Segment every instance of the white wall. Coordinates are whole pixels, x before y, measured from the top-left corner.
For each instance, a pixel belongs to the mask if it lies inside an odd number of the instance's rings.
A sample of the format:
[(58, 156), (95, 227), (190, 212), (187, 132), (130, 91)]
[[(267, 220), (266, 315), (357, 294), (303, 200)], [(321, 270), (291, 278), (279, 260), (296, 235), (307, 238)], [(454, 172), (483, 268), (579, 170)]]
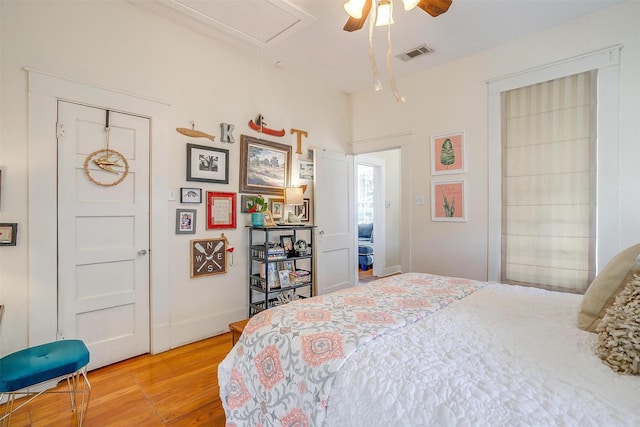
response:
[[(621, 196), (619, 206), (611, 206), (618, 211), (620, 223), (617, 239), (620, 250), (640, 241), (640, 169), (637, 165), (640, 154), (640, 9), (640, 1), (629, 1), (623, 4), (576, 20), (500, 47), (399, 80), (399, 90), (408, 100), (403, 104), (396, 104), (389, 89), (378, 93), (367, 89), (352, 96), (353, 141), (382, 140), (388, 135), (411, 134), (411, 141), (404, 148), (412, 150), (408, 169), (411, 195), (407, 208), (410, 218), (411, 270), (487, 280), (488, 204), (497, 202), (488, 199), (487, 184), (487, 81), (549, 64), (618, 44), (623, 45), (620, 66), (620, 147), (618, 183)], [(467, 181), (468, 222), (464, 223), (432, 222), (430, 210), (430, 136), (460, 130), (465, 130), (466, 144), (467, 173), (463, 175)], [(412, 204), (415, 195), (424, 195), (426, 203), (422, 205)], [(367, 152), (364, 143), (358, 143), (357, 150)], [(389, 137), (390, 146), (396, 145)]]
[[(235, 124), (236, 145), (213, 144), (230, 150), (230, 179), (228, 185), (194, 183), (185, 181), (185, 144), (203, 142), (170, 131), (167, 168), (159, 173), (166, 173), (170, 189), (188, 186), (202, 187), (204, 191), (239, 191), (239, 140), (242, 133), (254, 135), (245, 124), (258, 113), (263, 113), (273, 127), (307, 129), (309, 137), (303, 140), (303, 149), (321, 147), (344, 152), (351, 137), (348, 96), (272, 66), (154, 15), (122, 0), (105, 1), (0, 1), (0, 167), (3, 171), (0, 222), (19, 222), (18, 246), (0, 248), (0, 302), (7, 305), (0, 343), (0, 355), (28, 345), (28, 329), (39, 327), (28, 323), (29, 264), (38, 260), (28, 260), (28, 166), (27, 79), (26, 66), (79, 81), (167, 102), (170, 106), (169, 129), (188, 127), (193, 119), (198, 129), (219, 136), (219, 123)], [(180, 201), (167, 201), (169, 259), (159, 261), (169, 263), (171, 342), (173, 346), (212, 335), (226, 329), (226, 318), (246, 313), (246, 215), (239, 213), (237, 230), (225, 230), (225, 234), (236, 247), (234, 257), (237, 264), (224, 275), (193, 279), (189, 277), (189, 239), (217, 237), (221, 232), (205, 229), (205, 204), (198, 205), (197, 235), (175, 235), (173, 218)], [(295, 134), (270, 140), (295, 146)], [(56, 159), (49, 159), (51, 168), (55, 168)], [(298, 172), (294, 160), (293, 177)]]

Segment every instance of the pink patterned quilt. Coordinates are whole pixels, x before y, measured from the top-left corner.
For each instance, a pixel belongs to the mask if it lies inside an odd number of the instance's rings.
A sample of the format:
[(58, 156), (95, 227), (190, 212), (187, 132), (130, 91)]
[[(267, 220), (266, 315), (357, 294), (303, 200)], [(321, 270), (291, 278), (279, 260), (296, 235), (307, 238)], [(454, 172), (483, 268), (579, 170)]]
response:
[(330, 294), (297, 301), (262, 312), (251, 318), (241, 338), (218, 368), (220, 395), (227, 418), (227, 426), (320, 426), (324, 424), (330, 391), (336, 374), (350, 356), (379, 336), (413, 323), (485, 286), (485, 282), (417, 273), (408, 273), (377, 280), (366, 285), (347, 289)]

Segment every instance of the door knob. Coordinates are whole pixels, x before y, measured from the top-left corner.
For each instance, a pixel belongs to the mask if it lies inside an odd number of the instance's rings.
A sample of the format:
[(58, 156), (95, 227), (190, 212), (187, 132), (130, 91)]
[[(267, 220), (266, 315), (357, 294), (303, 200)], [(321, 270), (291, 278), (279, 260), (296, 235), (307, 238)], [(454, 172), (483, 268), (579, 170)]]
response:
[(145, 249), (143, 249), (139, 251), (138, 254), (138, 255), (143, 256), (145, 256), (147, 254), (147, 250)]

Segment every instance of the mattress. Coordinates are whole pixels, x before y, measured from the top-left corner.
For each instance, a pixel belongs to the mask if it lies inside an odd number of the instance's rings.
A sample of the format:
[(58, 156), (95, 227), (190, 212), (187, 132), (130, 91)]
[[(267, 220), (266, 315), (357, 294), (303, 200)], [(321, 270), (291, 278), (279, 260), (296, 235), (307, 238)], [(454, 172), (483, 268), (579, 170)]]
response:
[[(615, 373), (601, 362), (595, 351), (597, 335), (576, 329), (575, 321), (581, 296), (507, 285), (490, 283), (430, 314), (378, 335), (353, 351), (344, 361), (328, 386), (328, 398), (322, 404), (327, 413), (317, 422), (311, 419), (310, 425), (341, 426), (523, 426), (527, 425), (640, 426), (640, 378)], [(234, 366), (229, 356), (220, 367), (221, 396), (225, 410), (229, 372)], [(270, 409), (259, 396), (252, 396), (257, 410), (268, 414)], [(281, 419), (270, 425), (286, 425), (286, 420)], [(399, 275), (394, 283), (410, 276)]]

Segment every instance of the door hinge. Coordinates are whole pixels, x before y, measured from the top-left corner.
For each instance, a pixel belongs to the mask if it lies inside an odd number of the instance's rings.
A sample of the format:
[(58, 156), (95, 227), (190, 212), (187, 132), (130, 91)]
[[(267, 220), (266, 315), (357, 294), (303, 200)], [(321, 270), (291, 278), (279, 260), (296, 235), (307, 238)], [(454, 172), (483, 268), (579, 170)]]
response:
[(65, 125), (62, 123), (57, 123), (56, 130), (56, 134), (58, 138), (63, 137), (66, 131)]

